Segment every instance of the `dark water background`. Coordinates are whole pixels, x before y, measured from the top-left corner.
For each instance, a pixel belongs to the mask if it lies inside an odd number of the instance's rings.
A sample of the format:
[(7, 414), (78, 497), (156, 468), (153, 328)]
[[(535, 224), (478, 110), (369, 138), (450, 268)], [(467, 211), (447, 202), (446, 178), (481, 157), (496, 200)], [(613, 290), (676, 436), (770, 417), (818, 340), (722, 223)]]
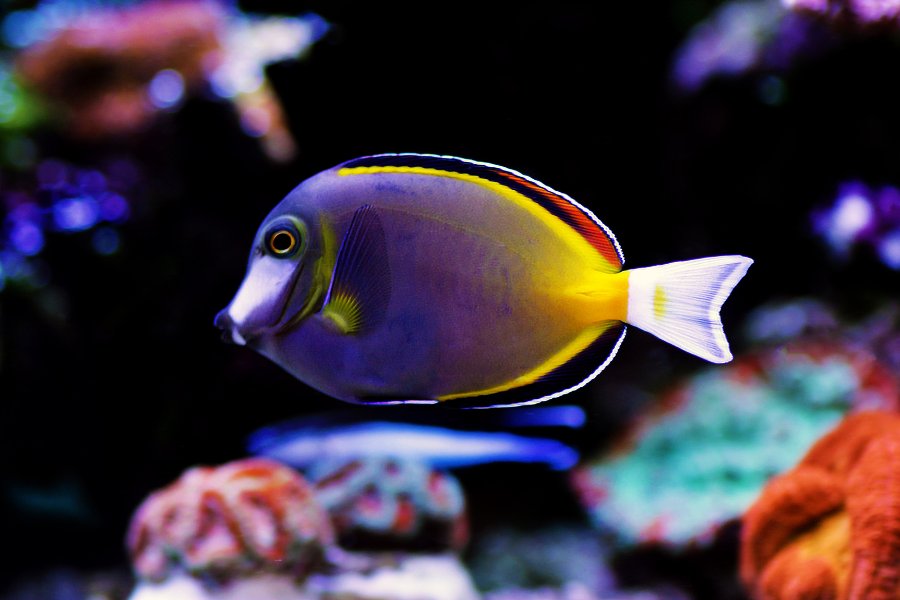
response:
[[(230, 105), (194, 98), (127, 152), (140, 157), (149, 199), (122, 229), (122, 251), (101, 260), (75, 235), (46, 249), (55, 287), (65, 291), (62, 313), (49, 312), (29, 293), (9, 289), (0, 295), (0, 530), (4, 548), (0, 583), (62, 565), (87, 570), (127, 567), (122, 537), (132, 511), (148, 492), (173, 480), (189, 465), (222, 463), (245, 455), (244, 440), (255, 428), (286, 418), (344, 407), (299, 383), (254, 352), (221, 343), (212, 318), (230, 299), (242, 277), (250, 241), (264, 214), (297, 183), (324, 168), (364, 154), (399, 151), (450, 154), (512, 167), (570, 195), (593, 211), (616, 233), (630, 267), (725, 253), (748, 255), (757, 261), (726, 305), (722, 315), (735, 351), (743, 349), (739, 326), (749, 311), (763, 302), (800, 295), (826, 299), (854, 315), (897, 291), (897, 275), (866, 254), (836, 263), (809, 227), (809, 210), (830, 201), (839, 182), (858, 177), (874, 184), (900, 183), (900, 95), (897, 84), (900, 47), (891, 37), (861, 38), (780, 75), (785, 87), (784, 101), (772, 106), (760, 98), (763, 74), (716, 82), (686, 99), (672, 93), (668, 75), (675, 48), (716, 3), (696, 0), (653, 3), (470, 3), (244, 2), (242, 7), (252, 12), (317, 12), (336, 27), (304, 60), (279, 63), (268, 70), (301, 151), (289, 165), (274, 165), (240, 129)], [(588, 408), (588, 429), (566, 437), (587, 452), (601, 446), (630, 408), (627, 388), (652, 392), (704, 364), (632, 328), (615, 361), (595, 382), (565, 399)], [(528, 525), (581, 514), (561, 474), (515, 466), (483, 466), (458, 474), (469, 494), (474, 529), (504, 519)], [(114, 146), (78, 144), (50, 133), (40, 140), (46, 154), (80, 163), (118, 151)], [(22, 490), (43, 491), (71, 502), (68, 509), (43, 510), (14, 500)], [(703, 592), (705, 562), (678, 574)], [(479, 417), (452, 410), (438, 418), (465, 426)]]

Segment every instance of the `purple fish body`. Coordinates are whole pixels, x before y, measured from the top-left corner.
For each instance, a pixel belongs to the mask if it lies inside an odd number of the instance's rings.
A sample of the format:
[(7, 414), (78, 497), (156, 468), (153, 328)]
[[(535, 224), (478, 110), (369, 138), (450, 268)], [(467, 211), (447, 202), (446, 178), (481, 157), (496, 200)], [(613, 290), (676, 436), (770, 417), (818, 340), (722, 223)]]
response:
[[(621, 251), (611, 232), (591, 213), (567, 197), (520, 174), (502, 167), (447, 157), (402, 154), (366, 157), (344, 163), (302, 182), (267, 216), (255, 239), (245, 280), (231, 304), (217, 316), (217, 324), (239, 343), (245, 343), (311, 386), (348, 402), (444, 402), (474, 407), (530, 403), (557, 396), (585, 384), (611, 360), (629, 322), (668, 339), (643, 323), (646, 311), (665, 314), (662, 284), (623, 269)], [(716, 362), (730, 359), (717, 310), (752, 261), (743, 257), (717, 257), (702, 278), (715, 288), (705, 313), (707, 336), (694, 345), (667, 340)], [(634, 296), (650, 304), (650, 309), (630, 306)]]

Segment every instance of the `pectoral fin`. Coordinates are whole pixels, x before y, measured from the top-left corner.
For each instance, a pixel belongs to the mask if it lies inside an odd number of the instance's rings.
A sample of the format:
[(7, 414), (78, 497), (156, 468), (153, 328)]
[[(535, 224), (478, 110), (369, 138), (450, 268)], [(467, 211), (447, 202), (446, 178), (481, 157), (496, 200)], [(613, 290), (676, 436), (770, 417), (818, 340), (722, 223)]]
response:
[(321, 312), (337, 329), (346, 334), (357, 334), (378, 325), (385, 316), (391, 293), (391, 278), (384, 233), (380, 219), (375, 209), (370, 205), (364, 205), (355, 212), (340, 245), (330, 286)]

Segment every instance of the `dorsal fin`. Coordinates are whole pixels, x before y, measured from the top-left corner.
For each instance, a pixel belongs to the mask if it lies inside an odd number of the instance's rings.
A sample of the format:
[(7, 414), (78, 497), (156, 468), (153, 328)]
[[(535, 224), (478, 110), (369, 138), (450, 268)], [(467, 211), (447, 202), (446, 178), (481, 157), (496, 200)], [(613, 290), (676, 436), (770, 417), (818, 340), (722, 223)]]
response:
[(369, 168), (375, 172), (379, 168), (414, 167), (471, 175), (505, 186), (511, 189), (539, 205), (566, 224), (590, 243), (611, 267), (615, 271), (621, 270), (624, 258), (620, 247), (612, 232), (589, 210), (566, 195), (518, 172), (499, 166), (455, 157), (412, 153), (376, 155), (358, 158), (342, 164), (339, 169)]

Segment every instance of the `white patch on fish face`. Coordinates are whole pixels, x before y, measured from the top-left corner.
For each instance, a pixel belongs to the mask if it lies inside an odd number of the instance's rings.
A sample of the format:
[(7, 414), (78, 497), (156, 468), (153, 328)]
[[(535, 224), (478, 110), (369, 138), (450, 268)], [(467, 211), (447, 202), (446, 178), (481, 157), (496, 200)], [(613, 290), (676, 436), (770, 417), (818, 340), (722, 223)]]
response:
[(242, 344), (246, 343), (245, 334), (275, 324), (282, 315), (285, 303), (290, 295), (296, 270), (302, 267), (294, 261), (286, 261), (264, 256), (253, 261), (241, 285), (227, 310), (228, 315), (234, 324), (232, 336), (236, 343)]

